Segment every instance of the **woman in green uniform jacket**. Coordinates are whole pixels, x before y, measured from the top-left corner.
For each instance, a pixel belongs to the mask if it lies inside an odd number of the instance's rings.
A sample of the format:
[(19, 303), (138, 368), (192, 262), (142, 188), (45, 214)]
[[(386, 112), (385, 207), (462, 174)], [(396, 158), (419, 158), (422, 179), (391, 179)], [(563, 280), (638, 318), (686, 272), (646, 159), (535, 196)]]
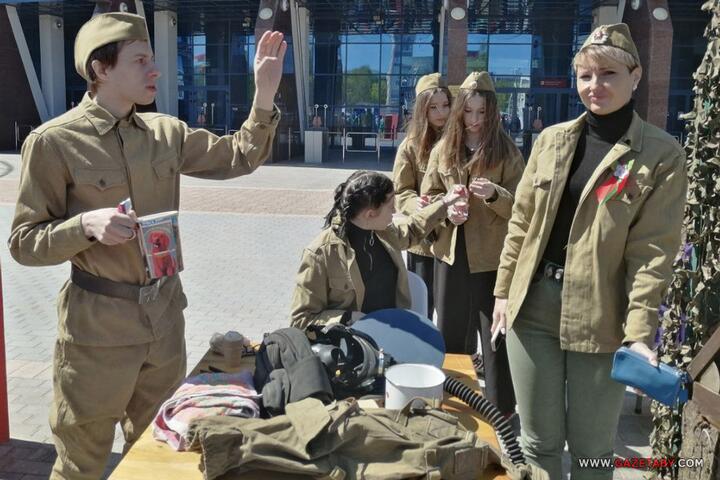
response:
[[(430, 150), (440, 137), (450, 111), (451, 95), (439, 73), (434, 73), (420, 78), (416, 86), (416, 95), (413, 115), (409, 123), (407, 136), (398, 147), (393, 170), (393, 180), (395, 187), (397, 208), (403, 215), (410, 215), (429, 204), (427, 198), (419, 195), (421, 184), (426, 171)], [(430, 248), (431, 242), (427, 239), (418, 245), (407, 249), (407, 268), (420, 276), (424, 281), (428, 289), (428, 316), (432, 319), (434, 307), (433, 296), (434, 258)]]
[(504, 344), (492, 346), (490, 332), (494, 299), (493, 292), (499, 257), (511, 213), (514, 191), (522, 175), (524, 164), (521, 154), (502, 127), (493, 83), (488, 72), (473, 72), (465, 79), (453, 104), (443, 137), (431, 151), (428, 168), (420, 192), (433, 198), (452, 190), (454, 185), (467, 186), (472, 193), (461, 210), (459, 203), (449, 208), (450, 224), (439, 228), (431, 249), (437, 260), (435, 264), (435, 302), (439, 327), (444, 337), (447, 351), (455, 353), (475, 353), (477, 349), (477, 334), (480, 333), (485, 370), (486, 396), (508, 417), (515, 412), (515, 403)]
[(572, 457), (572, 479), (612, 478), (612, 470), (580, 469), (577, 458), (611, 458), (625, 388), (610, 378), (613, 353), (624, 343), (655, 363), (657, 357), (651, 350), (658, 321), (658, 308), (671, 276), (672, 261), (678, 250), (687, 184), (683, 150), (670, 135), (642, 120), (633, 110), (632, 95), (642, 75), (638, 54), (626, 24), (601, 26), (590, 35), (574, 59), (578, 93), (588, 111), (575, 120), (546, 128), (536, 141), (518, 189), (498, 272), (493, 330), (508, 330), (507, 346), (522, 428), (522, 445), (528, 459), (546, 469), (552, 479), (561, 477), (561, 457), (566, 440)]
[(410, 308), (410, 297), (406, 268), (402, 260), (401, 250), (422, 241), (446, 216), (448, 207), (461, 196), (453, 191), (409, 217), (393, 220), (395, 209), (395, 195), (392, 181), (383, 174), (367, 171), (357, 171), (336, 188), (333, 207), (326, 217), (325, 229), (304, 249), (291, 304), (291, 325), (300, 328), (313, 324), (324, 324), (333, 322), (352, 323), (366, 313), (386, 308)]

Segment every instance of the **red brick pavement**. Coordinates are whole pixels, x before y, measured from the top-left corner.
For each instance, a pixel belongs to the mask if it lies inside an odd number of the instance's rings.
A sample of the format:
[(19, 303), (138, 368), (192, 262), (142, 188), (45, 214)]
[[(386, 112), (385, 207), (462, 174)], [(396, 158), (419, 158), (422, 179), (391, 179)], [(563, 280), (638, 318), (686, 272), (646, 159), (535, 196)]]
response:
[[(257, 214), (316, 215), (324, 215), (330, 208), (332, 201), (332, 191), (269, 189), (218, 186), (214, 187), (206, 186), (200, 187), (181, 187), (181, 210), (188, 212), (219, 212)], [(0, 203), (12, 204), (16, 202), (18, 181), (14, 179), (0, 179)]]

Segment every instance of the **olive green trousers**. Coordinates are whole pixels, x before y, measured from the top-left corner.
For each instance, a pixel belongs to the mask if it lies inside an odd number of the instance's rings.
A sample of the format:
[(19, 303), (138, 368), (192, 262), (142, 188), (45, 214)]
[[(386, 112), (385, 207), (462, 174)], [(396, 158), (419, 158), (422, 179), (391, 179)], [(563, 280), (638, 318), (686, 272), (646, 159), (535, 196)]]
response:
[(536, 277), (531, 285), (524, 303), (508, 335), (507, 348), (512, 378), (517, 400), (522, 432), (521, 445), (528, 461), (545, 469), (553, 480), (562, 478), (562, 455), (566, 441), (572, 458), (571, 475), (572, 480), (597, 479), (612, 479), (613, 470), (582, 468), (578, 465), (578, 458), (612, 458), (614, 442), (625, 390), (624, 386), (610, 379), (613, 353), (583, 353), (561, 350), (559, 339), (562, 284), (551, 279)]
[(113, 445), (116, 424), (120, 423), (125, 439), (125, 452), (137, 440), (153, 419), (163, 401), (178, 387), (186, 373), (186, 355), (184, 337), (184, 319), (180, 311), (177, 324), (169, 334), (154, 342), (137, 345), (110, 347), (85, 346), (57, 340), (55, 348), (53, 370), (54, 399), (50, 411), (50, 423), (58, 456), (50, 476), (51, 480), (96, 480), (101, 478)]

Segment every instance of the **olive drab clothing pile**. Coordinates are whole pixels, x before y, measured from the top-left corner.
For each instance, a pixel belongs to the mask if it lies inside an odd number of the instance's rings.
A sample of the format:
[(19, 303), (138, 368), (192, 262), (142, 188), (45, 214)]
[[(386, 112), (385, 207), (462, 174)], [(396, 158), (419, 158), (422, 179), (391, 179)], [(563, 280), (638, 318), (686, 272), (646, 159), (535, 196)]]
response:
[[(425, 478), (431, 480), (449, 480), (474, 479), (492, 464), (501, 465), (498, 453), (460, 424), (455, 416), (429, 407), (409, 410), (361, 409), (353, 398), (324, 406), (318, 399), (310, 398), (287, 405), (287, 414), (267, 420), (259, 420), (221, 417), (201, 419), (191, 425), (189, 435), (191, 448), (202, 453), (201, 467), (205, 479), (210, 480), (225, 474), (236, 475), (257, 470), (267, 470), (267, 478), (273, 478), (273, 471), (336, 480)], [(541, 475), (530, 477), (528, 467), (510, 467), (512, 478), (527, 478), (544, 479)]]

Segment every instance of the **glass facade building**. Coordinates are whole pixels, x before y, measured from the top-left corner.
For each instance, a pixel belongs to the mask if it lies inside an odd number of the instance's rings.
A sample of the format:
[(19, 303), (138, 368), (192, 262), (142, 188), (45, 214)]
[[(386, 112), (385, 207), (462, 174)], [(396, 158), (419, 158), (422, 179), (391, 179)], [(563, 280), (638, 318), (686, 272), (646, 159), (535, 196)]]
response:
[[(527, 154), (533, 136), (545, 126), (570, 119), (584, 111), (575, 88), (571, 62), (574, 53), (592, 30), (594, 0), (514, 0), (468, 1), (466, 45), (451, 44), (443, 17), (443, 0), (302, 0), (278, 0), (274, 27), (283, 31), (289, 44), (284, 64), (284, 74), (277, 100), (283, 114), (273, 160), (302, 159), (302, 130), (318, 124), (330, 131), (330, 149), (344, 142), (348, 152), (370, 151), (391, 159), (413, 106), (415, 84), (422, 75), (437, 71), (447, 72), (449, 52), (462, 47), (466, 53), (466, 71), (487, 70), (495, 80), (504, 125)], [(188, 124), (221, 133), (237, 130), (248, 114), (254, 93), (253, 67), (259, 0), (157, 0), (141, 2), (148, 21), (149, 32), (153, 32), (154, 11), (173, 10), (177, 18), (177, 114)], [(689, 110), (692, 98), (692, 76), (707, 46), (702, 34), (708, 19), (697, 0), (669, 0), (669, 9), (674, 31), (666, 130), (681, 138), (684, 126), (680, 116)], [(64, 20), (66, 97), (68, 109), (78, 102), (87, 88), (84, 81), (75, 73), (72, 59), (73, 41), (79, 26), (93, 14), (95, 1), (59, 2), (28, 1), (16, 4), (36, 71), (40, 72), (38, 15), (48, 11)], [(306, 10), (301, 29), (292, 15), (298, 8)], [(300, 51), (306, 52), (301, 63), (294, 56)], [(300, 35), (297, 46), (293, 34)]]

